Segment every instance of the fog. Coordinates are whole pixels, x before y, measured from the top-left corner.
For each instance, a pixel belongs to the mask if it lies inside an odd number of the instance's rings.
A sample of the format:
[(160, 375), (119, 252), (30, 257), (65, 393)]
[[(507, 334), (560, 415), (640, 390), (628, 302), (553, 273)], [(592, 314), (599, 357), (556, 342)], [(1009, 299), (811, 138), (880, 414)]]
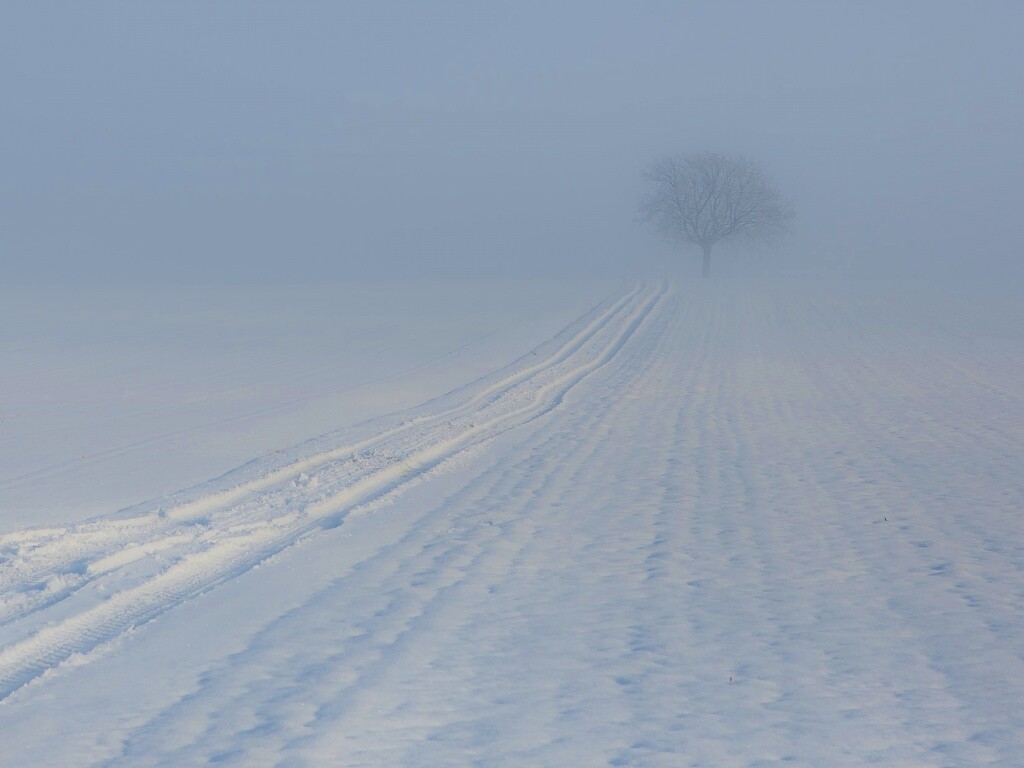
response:
[(1019, 3), (650, 3), (204, 3), (5, 3), (0, 34), (0, 153), (0, 254), (5, 282), (274, 282), (432, 276), (609, 275), (696, 267), (697, 257), (666, 245), (636, 221), (642, 167), (665, 154), (705, 150), (744, 154), (761, 161), (797, 209), (796, 230), (783, 248), (720, 257), (721, 274), (875, 276), (946, 281), (1020, 279), (1024, 217), (1024, 62), (1019, 39), (1024, 13)]

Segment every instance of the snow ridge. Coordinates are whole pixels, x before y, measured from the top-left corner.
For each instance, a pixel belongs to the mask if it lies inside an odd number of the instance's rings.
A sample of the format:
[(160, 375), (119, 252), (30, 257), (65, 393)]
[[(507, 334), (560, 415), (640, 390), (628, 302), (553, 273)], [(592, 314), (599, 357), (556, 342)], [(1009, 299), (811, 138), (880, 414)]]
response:
[(246, 482), (169, 507), (129, 517), (113, 516), (63, 528), (31, 529), (0, 537), (0, 696), (0, 700), (69, 659), (94, 650), (189, 599), (242, 574), (301, 539), (340, 524), (352, 510), (399, 489), (463, 451), (551, 412), (577, 383), (610, 361), (656, 308), (668, 287), (640, 285), (605, 307), (593, 311), (577, 332), (542, 361), (509, 372), (455, 405), (412, 417), (365, 439), (337, 445), (253, 477)]

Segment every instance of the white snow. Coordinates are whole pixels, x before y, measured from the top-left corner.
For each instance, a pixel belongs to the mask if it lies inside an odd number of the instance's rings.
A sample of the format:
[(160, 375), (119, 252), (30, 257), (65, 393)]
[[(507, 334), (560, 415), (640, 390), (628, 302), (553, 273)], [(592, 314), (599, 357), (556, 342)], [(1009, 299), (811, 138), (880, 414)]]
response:
[(532, 349), (617, 287), (611, 282), (439, 280), (287, 286), (0, 288), (0, 524), (0, 533), (32, 524), (79, 521), (198, 484), (262, 454), (288, 448), (306, 439), (419, 404), (490, 372)]
[(1024, 765), (1024, 409), (1024, 312), (1012, 302), (924, 294), (716, 285), (669, 285), (657, 281), (622, 289), (513, 364), (424, 405), (342, 429), (253, 461), (209, 483), (89, 520), (64, 513), (5, 528), (0, 540), (0, 765), (401, 765), (927, 766)]

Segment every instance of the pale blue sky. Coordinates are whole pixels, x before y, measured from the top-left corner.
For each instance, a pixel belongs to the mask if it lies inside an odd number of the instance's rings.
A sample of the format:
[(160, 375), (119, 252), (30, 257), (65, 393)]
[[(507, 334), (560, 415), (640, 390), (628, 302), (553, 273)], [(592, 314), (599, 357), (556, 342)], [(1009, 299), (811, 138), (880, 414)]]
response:
[(4, 2), (0, 27), (0, 257), (8, 280), (310, 280), (422, 274), (618, 273), (651, 268), (674, 255), (634, 221), (641, 167), (661, 154), (705, 149), (744, 153), (762, 159), (799, 210), (798, 231), (787, 247), (763, 257), (762, 272), (827, 261), (857, 271), (958, 278), (971, 271), (1020, 278), (1024, 233), (1024, 58), (1020, 43), (1024, 4), (1007, 2), (747, 3), (640, 3), (38, 2)]

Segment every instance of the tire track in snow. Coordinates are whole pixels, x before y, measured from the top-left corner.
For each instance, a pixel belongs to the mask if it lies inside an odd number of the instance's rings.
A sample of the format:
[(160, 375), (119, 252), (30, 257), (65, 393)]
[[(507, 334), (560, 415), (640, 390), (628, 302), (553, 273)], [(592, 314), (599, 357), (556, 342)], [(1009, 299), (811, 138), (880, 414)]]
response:
[[(435, 502), (397, 541), (367, 555), (366, 559), (260, 632), (245, 649), (202, 680), (202, 685), (135, 730), (125, 741), (122, 752), (103, 766), (198, 764), (227, 749), (245, 731), (246, 752), (234, 759), (251, 762), (257, 756), (277, 755), (290, 748), (309, 749), (323, 731), (345, 740), (344, 719), (353, 710), (372, 705), (360, 694), (400, 667), (419, 641), (438, 632), (438, 613), (451, 593), (466, 588), (486, 591), (494, 579), (509, 575), (509, 565), (531, 541), (518, 533), (534, 499), (552, 482), (549, 473), (534, 471), (533, 462), (555, 450), (563, 450), (564, 426), (550, 419), (531, 441), (514, 448), (520, 459), (510, 464), (507, 456), (474, 476), (470, 484)], [(296, 677), (316, 682), (308, 687), (268, 688), (260, 682), (267, 679), (290, 680)], [(294, 646), (286, 656), (281, 651), (295, 631), (316, 635), (318, 643)], [(582, 412), (578, 433), (592, 435), (600, 410)], [(375, 600), (370, 608), (357, 584), (372, 584)], [(421, 664), (435, 665), (439, 657), (418, 652)], [(464, 628), (441, 621), (445, 631), (460, 634)], [(493, 526), (475, 522), (479, 516), (493, 517)], [(190, 730), (188, 723), (203, 721), (203, 730)], [(450, 645), (441, 648), (442, 662)]]
[(608, 306), (544, 360), (515, 370), (491, 383), (465, 401), (440, 412), (413, 417), (362, 440), (321, 451), (237, 485), (164, 509), (126, 518), (118, 517), (90, 521), (69, 528), (35, 529), (0, 536), (0, 553), (13, 550), (18, 554), (0, 561), (0, 623), (9, 622), (63, 600), (104, 574), (167, 548), (204, 537), (211, 526), (202, 524), (203, 518), (232, 508), (256, 494), (292, 482), (303, 475), (382, 444), (399, 435), (469, 413), (493, 401), (512, 388), (544, 370), (563, 363), (630, 306), (645, 290), (639, 285)]
[[(109, 599), (48, 626), (0, 651), (0, 701), (27, 683), (77, 654), (84, 654), (150, 620), (178, 604), (239, 575), (318, 529), (336, 526), (354, 508), (394, 491), (460, 452), (546, 414), (558, 406), (571, 388), (613, 358), (651, 313), (667, 289), (663, 286), (656, 290), (643, 290), (623, 301), (574, 338), (580, 342), (555, 355), (553, 364), (539, 364), (509, 377), (509, 383), (496, 382), (474, 398), (477, 407), (458, 408), (427, 420), (428, 424), (403, 450), (343, 487), (306, 503), (302, 497), (281, 515), (229, 526), (218, 525), (202, 550), (187, 554), (159, 573), (134, 586), (112, 594)], [(264, 480), (256, 480), (255, 493), (262, 489)], [(405, 434), (401, 427), (392, 434)]]
[[(587, 391), (587, 405), (560, 412), (569, 415), (570, 423), (550, 421), (515, 451), (518, 461), (502, 463), (496, 487), (486, 474), (476, 475), (468, 489), (483, 486), (460, 500), (447, 500), (440, 506), (456, 515), (457, 534), (441, 540), (415, 534), (414, 556), (394, 570), (395, 591), (415, 606), (413, 619), (403, 622), (403, 631), (393, 635), (389, 630), (391, 610), (372, 610), (366, 638), (385, 636), (386, 642), (371, 645), (364, 665), (362, 638), (337, 650), (328, 662), (313, 665), (332, 684), (318, 685), (312, 695), (318, 702), (315, 719), (287, 728), (262, 728), (263, 724), (281, 723), (298, 702), (274, 697), (232, 703), (258, 713), (253, 728), (260, 742), (245, 755), (301, 753), (310, 764), (319, 764), (333, 755), (346, 754), (353, 763), (380, 761), (392, 765), (431, 764), (419, 745), (405, 754), (401, 738), (384, 740), (352, 730), (352, 724), (378, 717), (419, 730), (426, 719), (441, 727), (445, 717), (427, 714), (446, 710), (442, 700), (413, 715), (404, 708), (423, 688), (381, 699), (375, 692), (392, 687), (413, 665), (442, 672), (443, 678), (462, 670), (465, 681), (474, 681), (462, 689), (461, 696), (478, 702), (482, 714), (490, 697), (482, 692), (491, 684), (485, 669), (465, 670), (485, 648), (493, 650), (515, 623), (499, 622), (500, 632), (480, 634), (480, 618), (489, 607), (508, 610), (507, 593), (510, 584), (533, 578), (538, 552), (560, 547), (546, 517), (574, 507), (566, 500), (593, 484), (592, 472), (619, 472), (597, 458), (614, 449), (606, 438), (608, 418), (625, 406), (621, 393), (633, 391), (646, 372), (650, 357), (646, 350), (652, 338), (660, 338), (664, 313), (659, 313), (657, 326), (630, 348), (630, 359), (598, 382), (599, 392)], [(415, 565), (439, 549), (447, 557), (464, 558), (467, 548), (477, 555), (457, 570), (457, 580), (445, 580), (440, 589), (427, 588), (426, 578), (438, 576), (433, 566), (416, 572)], [(203, 759), (239, 735), (221, 731), (162, 764)], [(516, 718), (503, 719), (505, 749), (521, 749), (530, 738)], [(531, 717), (557, 729), (557, 712), (544, 706), (531, 707)], [(476, 745), (459, 746), (462, 754), (483, 757)], [(358, 615), (359, 610), (347, 608), (335, 606), (343, 615)], [(453, 647), (468, 649), (456, 659), (449, 653)], [(353, 589), (351, 580), (339, 583), (337, 591)], [(364, 583), (378, 584), (380, 580), (363, 575)], [(482, 516), (494, 525), (473, 524)], [(603, 540), (603, 532), (594, 529), (590, 535)], [(313, 648), (309, 653), (316, 659), (322, 651)], [(284, 677), (294, 673), (282, 668)], [(390, 596), (391, 587), (380, 591)]]

